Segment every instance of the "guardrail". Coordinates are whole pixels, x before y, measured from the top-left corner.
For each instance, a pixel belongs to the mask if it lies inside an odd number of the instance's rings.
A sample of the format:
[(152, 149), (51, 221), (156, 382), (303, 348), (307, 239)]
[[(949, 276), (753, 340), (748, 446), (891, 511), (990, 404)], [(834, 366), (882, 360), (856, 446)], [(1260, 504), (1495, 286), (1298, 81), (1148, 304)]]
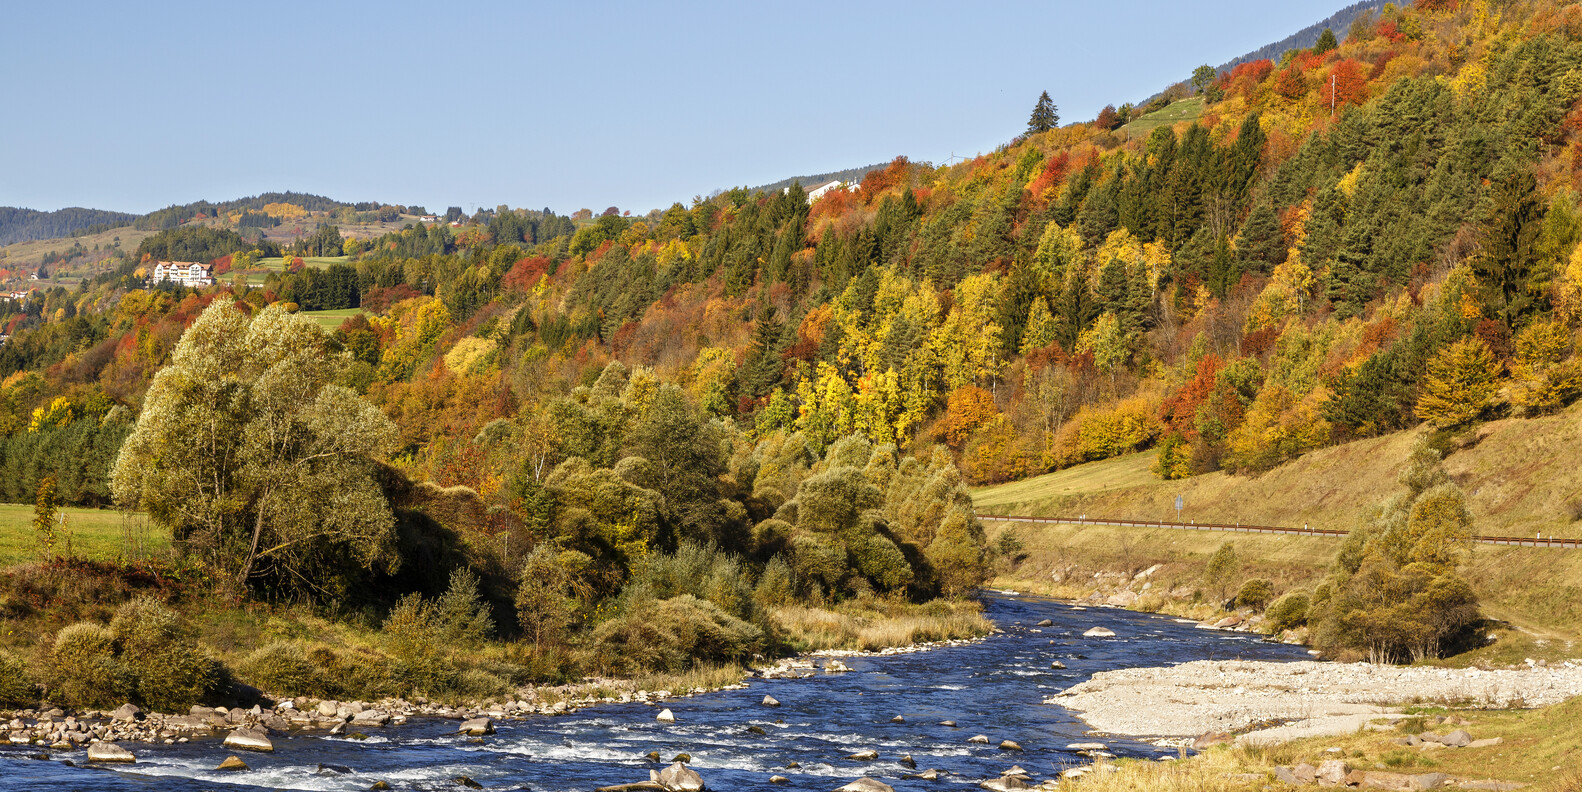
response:
[[(1038, 517), (1009, 515), (977, 514), (980, 520), (1008, 522), (1047, 523), (1055, 524), (1158, 528), (1248, 533), (1278, 534), (1330, 537), (1345, 537), (1348, 531), (1330, 529), (1296, 528), (1233, 523), (1229, 524), (1211, 523), (1127, 520), (1110, 518), (1064, 517)], [(1531, 538), (1478, 535), (1473, 538), (1479, 544), (1566, 549), (1582, 549), (1582, 539)]]

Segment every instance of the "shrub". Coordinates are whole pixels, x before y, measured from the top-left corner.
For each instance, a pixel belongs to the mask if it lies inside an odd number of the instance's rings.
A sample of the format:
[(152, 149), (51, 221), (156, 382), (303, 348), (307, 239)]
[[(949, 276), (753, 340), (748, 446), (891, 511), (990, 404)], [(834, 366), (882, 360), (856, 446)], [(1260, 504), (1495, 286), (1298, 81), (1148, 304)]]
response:
[(521, 571), (515, 601), (518, 622), (522, 630), (538, 647), (552, 647), (560, 645), (575, 615), (577, 603), (572, 594), (570, 577), (551, 544), (539, 544), (528, 557)]
[(455, 692), (461, 696), (482, 699), (501, 697), (509, 694), (512, 687), (508, 681), (496, 675), (480, 669), (469, 669), (461, 672), (455, 683)]
[(196, 703), (211, 689), (217, 677), (216, 663), (196, 644), (176, 613), (157, 600), (150, 598), (141, 598), (121, 605), (110, 624), (120, 659), (135, 680), (135, 696), (143, 705), (158, 711), (173, 712), (184, 710)]
[(303, 695), (324, 696), (327, 692), (318, 668), (309, 658), (307, 653), (299, 644), (283, 641), (275, 641), (257, 649), (242, 661), (238, 669), (246, 682), (269, 693), (291, 696)]
[(114, 634), (107, 627), (89, 622), (80, 622), (66, 627), (58, 632), (50, 652), (47, 684), (49, 697), (78, 708), (107, 708), (117, 706), (129, 699), (134, 688), (132, 675), (114, 654)]
[(458, 671), (447, 656), (446, 646), (442, 640), (443, 626), (432, 603), (425, 601), (420, 594), (414, 593), (403, 598), (384, 621), (383, 630), (389, 640), (390, 654), (394, 661), (391, 670), (398, 685), (407, 690), (431, 694), (437, 694), (452, 688), (458, 679)]
[(1275, 600), (1266, 610), (1265, 615), (1271, 627), (1277, 631), (1293, 629), (1306, 623), (1310, 599), (1306, 592), (1292, 591)]
[(494, 625), (489, 606), (479, 594), (479, 576), (469, 568), (461, 567), (452, 572), (447, 590), (435, 604), (434, 614), (439, 637), (448, 647), (478, 647), (494, 633)]
[(1224, 542), (1209, 559), (1205, 572), (1206, 582), (1217, 589), (1220, 599), (1224, 598), (1226, 585), (1240, 568), (1240, 562), (1235, 552), (1232, 542)]
[(1236, 595), (1234, 603), (1237, 607), (1250, 607), (1256, 609), (1260, 609), (1272, 599), (1274, 594), (1272, 581), (1261, 578), (1253, 578), (1244, 582)]
[(38, 701), (37, 691), (31, 682), (27, 679), (25, 667), (21, 659), (7, 652), (0, 652), (0, 706), (13, 707), (23, 707), (30, 706)]
[(793, 573), (790, 566), (781, 555), (776, 555), (766, 565), (753, 594), (753, 598), (761, 610), (766, 611), (792, 603), (795, 599), (796, 588)]
[(594, 632), (590, 641), (591, 661), (605, 672), (629, 674), (651, 671), (679, 672), (696, 662), (729, 663), (743, 661), (764, 648), (765, 638), (762, 630), (725, 612), (712, 603), (688, 594), (670, 599), (638, 603), (634, 609), (602, 624)]

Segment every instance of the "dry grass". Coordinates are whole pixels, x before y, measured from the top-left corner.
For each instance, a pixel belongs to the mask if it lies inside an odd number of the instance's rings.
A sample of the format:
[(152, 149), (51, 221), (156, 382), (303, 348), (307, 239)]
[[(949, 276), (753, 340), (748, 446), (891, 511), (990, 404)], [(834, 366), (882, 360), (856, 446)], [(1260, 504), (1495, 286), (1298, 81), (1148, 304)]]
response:
[[(1220, 745), (1182, 762), (1123, 761), (1114, 764), (1115, 772), (1095, 772), (1078, 781), (1062, 781), (1061, 789), (1103, 792), (1146, 790), (1153, 792), (1246, 792), (1282, 787), (1272, 780), (1273, 767), (1306, 762), (1316, 766), (1325, 759), (1343, 758), (1352, 768), (1410, 774), (1440, 771), (1462, 779), (1493, 779), (1531, 784), (1532, 792), (1576, 792), (1582, 779), (1582, 698), (1535, 710), (1465, 711), (1426, 710), (1424, 715), (1451, 715), (1471, 722), (1466, 728), (1475, 738), (1500, 737), (1504, 741), (1496, 746), (1428, 751), (1398, 745), (1394, 741), (1407, 733), (1403, 730), (1365, 731), (1340, 736), (1305, 739), (1268, 747)], [(1411, 727), (1444, 731), (1457, 726), (1434, 726), (1419, 720)]]
[[(1026, 480), (972, 491), (980, 512), (1048, 516), (1085, 514), (1130, 519), (1177, 520), (1174, 499), (1180, 493), (1185, 503), (1179, 519), (1221, 523), (1234, 522), (1349, 530), (1374, 506), (1398, 491), (1397, 476), (1420, 432), (1404, 432), (1321, 449), (1255, 478), (1218, 472), (1178, 481), (1160, 481), (1148, 471), (1155, 457), (1151, 451), (1085, 465)], [(1489, 423), (1475, 431), (1476, 443), (1447, 457), (1445, 468), (1466, 493), (1481, 534), (1582, 538), (1582, 522), (1574, 521), (1572, 505), (1582, 501), (1582, 465), (1577, 464), (1575, 449), (1582, 444), (1582, 407), (1581, 403), (1561, 414), (1537, 419), (1511, 419)]]
[(988, 634), (993, 624), (982, 616), (977, 603), (968, 601), (954, 602), (939, 600), (919, 605), (866, 600), (841, 604), (832, 610), (794, 606), (779, 609), (771, 616), (792, 645), (799, 650), (842, 649), (873, 651), (922, 643), (971, 638)]

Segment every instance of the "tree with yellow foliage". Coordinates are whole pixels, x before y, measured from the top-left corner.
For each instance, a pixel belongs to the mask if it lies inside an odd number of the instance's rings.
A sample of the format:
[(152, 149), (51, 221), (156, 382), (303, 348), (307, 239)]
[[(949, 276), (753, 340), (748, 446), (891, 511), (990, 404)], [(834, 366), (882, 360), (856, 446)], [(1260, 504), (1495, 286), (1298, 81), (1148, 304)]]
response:
[(1582, 365), (1569, 356), (1572, 345), (1571, 331), (1560, 321), (1549, 319), (1533, 322), (1519, 332), (1515, 339), (1516, 358), (1512, 365), (1513, 387), (1511, 401), (1531, 414), (1548, 413), (1565, 406), (1582, 394)]
[(1416, 415), (1436, 427), (1443, 429), (1465, 425), (1474, 420), (1492, 405), (1499, 388), (1500, 365), (1485, 342), (1479, 338), (1469, 336), (1441, 350), (1429, 360), (1427, 372), (1422, 382), (1422, 392), (1416, 404)]

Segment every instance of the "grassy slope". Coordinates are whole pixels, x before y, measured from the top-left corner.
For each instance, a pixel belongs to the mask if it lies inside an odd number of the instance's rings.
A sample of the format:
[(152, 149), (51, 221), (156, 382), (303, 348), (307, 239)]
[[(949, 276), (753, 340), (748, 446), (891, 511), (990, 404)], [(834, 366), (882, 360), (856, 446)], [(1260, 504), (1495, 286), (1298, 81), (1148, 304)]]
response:
[(1191, 98), (1175, 102), (1158, 111), (1142, 116), (1120, 128), (1131, 138), (1145, 137), (1158, 127), (1197, 119), (1204, 113), (1205, 105), (1201, 99)]
[[(1131, 519), (1175, 519), (1174, 498), (1183, 495), (1182, 520), (1251, 523), (1349, 530), (1377, 504), (1399, 491), (1396, 479), (1419, 433), (1406, 432), (1320, 449), (1256, 478), (1217, 472), (1178, 481), (1160, 481), (1149, 472), (1155, 454), (1147, 452), (1085, 465), (1018, 482), (972, 491), (980, 512), (1049, 516), (1091, 515)], [(1488, 424), (1478, 431), (1479, 442), (1446, 458), (1445, 469), (1466, 492), (1481, 534), (1582, 537), (1582, 524), (1571, 519), (1571, 504), (1582, 496), (1582, 408), (1580, 404), (1561, 414), (1533, 420), (1509, 419)]]
[[(132, 550), (127, 547), (127, 529), (121, 512), (107, 510), (67, 508), (62, 509), (71, 538), (73, 552), (82, 557), (95, 560), (112, 560), (125, 556), (134, 551), (142, 553), (161, 552), (169, 546), (169, 538), (160, 531), (149, 529), (135, 530), (141, 546)], [(0, 504), (0, 567), (36, 559), (39, 553), (36, 536), (32, 526), (33, 506), (19, 504)], [(58, 549), (64, 554), (67, 550), (63, 546)]]
[[(78, 242), (91, 251), (95, 246), (107, 247), (119, 236), (122, 251), (135, 251), (143, 239), (155, 232), (135, 229), (129, 225), (89, 235), (14, 243), (0, 248), (7, 256), (0, 260), (0, 267), (13, 267), (23, 265), (38, 266), (45, 254), (51, 252), (64, 252)], [(79, 262), (74, 262), (66, 269), (75, 270)]]
[(315, 311), (304, 311), (300, 313), (316, 322), (320, 327), (328, 331), (333, 331), (339, 328), (342, 323), (352, 316), (363, 313), (363, 308), (350, 308), (348, 309), (339, 309)]
[[(1415, 433), (1402, 433), (1323, 449), (1256, 478), (1215, 473), (1174, 482), (1159, 481), (1147, 471), (1154, 455), (1145, 453), (1086, 465), (1027, 480), (972, 492), (979, 512), (1033, 515), (1087, 515), (1145, 519), (1175, 519), (1174, 497), (1184, 495), (1183, 519), (1349, 529), (1375, 505), (1400, 490), (1395, 477), (1415, 441)], [(1270, 577), (1279, 588), (1312, 584), (1321, 578), (1339, 543), (1332, 539), (1187, 531), (1039, 525), (1018, 525), (1029, 553), (1015, 569), (1002, 569), (997, 585), (1067, 596), (1082, 596), (1088, 580), (1072, 581), (1072, 573), (1111, 570), (1137, 571), (1157, 563), (1166, 565), (1153, 578), (1155, 588), (1200, 589), (1205, 562), (1223, 541), (1233, 541), (1244, 564), (1241, 577)], [(1569, 503), (1582, 489), (1582, 469), (1575, 450), (1582, 439), (1581, 406), (1545, 419), (1496, 421), (1479, 430), (1480, 442), (1449, 457), (1444, 466), (1468, 494), (1480, 533), (1582, 536), (1582, 527), (1570, 520)], [(1582, 641), (1582, 551), (1478, 546), (1466, 574), (1482, 597), (1487, 614), (1520, 626), (1533, 640)], [(1006, 523), (987, 523), (991, 541), (1008, 528)]]

